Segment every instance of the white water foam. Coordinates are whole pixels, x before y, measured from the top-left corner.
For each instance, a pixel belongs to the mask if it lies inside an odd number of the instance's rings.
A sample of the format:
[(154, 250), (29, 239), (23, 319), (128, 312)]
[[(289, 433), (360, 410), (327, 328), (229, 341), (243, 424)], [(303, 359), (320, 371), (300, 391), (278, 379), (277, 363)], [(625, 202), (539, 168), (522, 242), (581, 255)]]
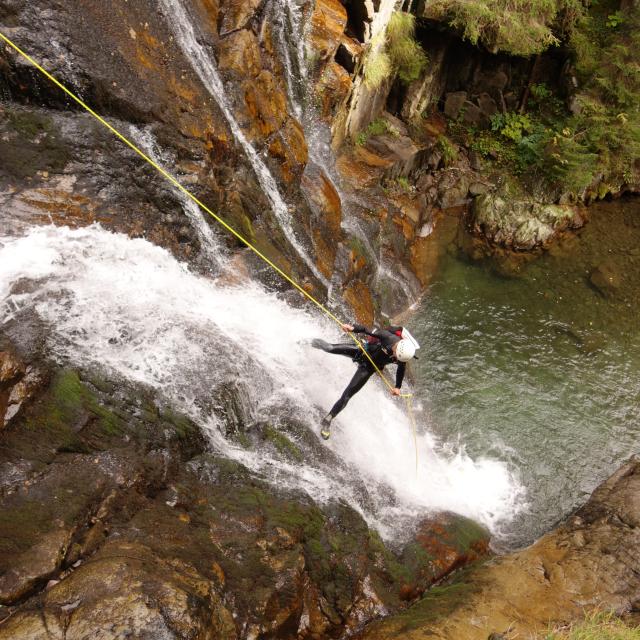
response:
[[(400, 400), (392, 398), (379, 380), (371, 380), (334, 422), (334, 434), (328, 445), (344, 463), (336, 468), (309, 460), (297, 466), (272, 457), (265, 451), (245, 451), (226, 439), (214, 416), (204, 409), (216, 384), (233, 380), (244, 381), (254, 415), (289, 414), (316, 432), (319, 417), (335, 402), (355, 370), (351, 360), (309, 348), (313, 336), (342, 342), (336, 327), (314, 313), (294, 308), (251, 281), (240, 287), (225, 286), (195, 274), (164, 250), (143, 240), (112, 233), (95, 226), (79, 229), (40, 226), (21, 238), (0, 238), (0, 302), (6, 303), (13, 283), (24, 277), (34, 281), (33, 293), (22, 293), (21, 305), (33, 308), (50, 326), (50, 352), (78, 366), (106, 370), (112, 375), (155, 387), (179, 410), (189, 414), (210, 434), (212, 445), (225, 455), (266, 476), (272, 482), (305, 490), (316, 500), (343, 499), (359, 510), (386, 538), (401, 535), (402, 519), (418, 517), (433, 509), (447, 509), (472, 517), (498, 531), (500, 520), (512, 518), (522, 494), (519, 483), (500, 460), (472, 460), (461, 450), (447, 453), (431, 437), (421, 413), (417, 412), (419, 466), (417, 476), (411, 427)], [(372, 499), (365, 507), (357, 494), (364, 480)]]

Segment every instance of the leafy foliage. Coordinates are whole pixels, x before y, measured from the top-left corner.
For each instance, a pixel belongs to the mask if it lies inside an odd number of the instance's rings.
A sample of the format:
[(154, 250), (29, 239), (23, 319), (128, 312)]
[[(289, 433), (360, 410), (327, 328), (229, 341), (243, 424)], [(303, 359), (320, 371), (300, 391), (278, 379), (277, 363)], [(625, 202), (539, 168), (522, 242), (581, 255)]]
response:
[(458, 150), (456, 146), (445, 136), (440, 136), (438, 139), (437, 146), (439, 150), (442, 155), (442, 159), (443, 163), (446, 167), (450, 166), (458, 157)]
[(602, 197), (609, 191), (617, 191), (637, 178), (640, 161), (640, 61), (637, 53), (640, 49), (640, 15), (620, 11), (614, 27), (611, 19), (614, 0), (602, 0), (577, 20), (569, 39), (579, 90), (572, 98), (571, 112), (567, 111), (565, 104), (546, 83), (531, 85), (526, 113), (509, 112), (493, 115), (490, 131), (458, 131), (458, 137), (478, 153), (512, 173), (579, 197)]

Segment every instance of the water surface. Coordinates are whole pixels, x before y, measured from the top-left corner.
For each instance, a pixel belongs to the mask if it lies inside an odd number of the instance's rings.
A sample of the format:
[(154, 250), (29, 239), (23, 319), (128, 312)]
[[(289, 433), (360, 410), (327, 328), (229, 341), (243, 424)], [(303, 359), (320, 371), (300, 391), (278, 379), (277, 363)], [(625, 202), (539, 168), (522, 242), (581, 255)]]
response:
[[(459, 444), (475, 459), (485, 457), (506, 461), (518, 475), (525, 489), (519, 513), (502, 527), (503, 542), (508, 548), (529, 543), (586, 500), (591, 491), (633, 453), (639, 453), (640, 400), (640, 201), (630, 200), (596, 205), (589, 210), (591, 220), (578, 236), (566, 240), (525, 269), (520, 278), (506, 279), (495, 275), (487, 265), (470, 264), (451, 253), (443, 259), (439, 272), (413, 321), (423, 348), (416, 369), (417, 386), (431, 416), (431, 429), (444, 444)], [(606, 297), (589, 282), (593, 269), (604, 263), (611, 269), (617, 288)]]

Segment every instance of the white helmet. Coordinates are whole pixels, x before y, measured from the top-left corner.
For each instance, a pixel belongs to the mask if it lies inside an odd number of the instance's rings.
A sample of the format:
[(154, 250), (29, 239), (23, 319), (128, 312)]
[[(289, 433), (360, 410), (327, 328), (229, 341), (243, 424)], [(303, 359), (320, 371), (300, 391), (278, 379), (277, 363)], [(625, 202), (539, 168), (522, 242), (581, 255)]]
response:
[(416, 350), (414, 344), (410, 340), (406, 339), (401, 339), (397, 344), (395, 352), (395, 356), (398, 361), (403, 362), (407, 362), (411, 360), (414, 356)]

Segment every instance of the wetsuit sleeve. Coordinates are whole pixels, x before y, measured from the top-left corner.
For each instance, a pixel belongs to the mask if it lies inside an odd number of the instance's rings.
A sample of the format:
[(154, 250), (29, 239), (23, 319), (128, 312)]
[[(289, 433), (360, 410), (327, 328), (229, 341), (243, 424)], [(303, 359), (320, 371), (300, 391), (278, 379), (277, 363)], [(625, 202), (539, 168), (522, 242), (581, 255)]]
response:
[(352, 326), (354, 327), (353, 333), (363, 333), (367, 335), (372, 335), (370, 336), (376, 335), (375, 331), (372, 331), (367, 328), (363, 325), (355, 324), (355, 322)]
[(406, 363), (402, 362), (397, 363), (396, 380), (395, 387), (400, 389), (404, 378), (406, 367)]

